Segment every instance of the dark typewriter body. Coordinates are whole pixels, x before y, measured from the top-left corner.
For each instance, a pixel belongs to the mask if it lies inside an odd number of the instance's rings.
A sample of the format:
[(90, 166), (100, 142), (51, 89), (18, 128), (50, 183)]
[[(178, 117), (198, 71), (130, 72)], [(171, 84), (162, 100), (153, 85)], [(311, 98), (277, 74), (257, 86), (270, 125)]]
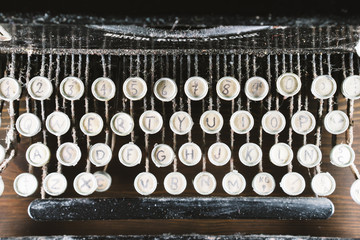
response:
[[(360, 140), (359, 129), (360, 100), (349, 101), (341, 93), (341, 83), (347, 76), (360, 75), (360, 60), (355, 48), (359, 39), (359, 19), (292, 18), (199, 17), (117, 18), (91, 18), (67, 15), (60, 17), (43, 16), (19, 17), (0, 14), (0, 25), (3, 29), (0, 44), (0, 77), (11, 76), (20, 81), (23, 89), (20, 100), (13, 102), (13, 114), (8, 101), (1, 101), (1, 114), (0, 143), (5, 146), (9, 126), (23, 113), (27, 111), (37, 114), (43, 129), (33, 137), (23, 137), (15, 128), (9, 149), (15, 151), (15, 155), (1, 173), (5, 188), (0, 200), (0, 237), (23, 236), (117, 236), (124, 239), (160, 236), (169, 239), (201, 239), (207, 237), (242, 238), (258, 239), (272, 237), (300, 236), (304, 238), (329, 237), (360, 238), (360, 206), (350, 197), (350, 186), (356, 181)], [(112, 177), (111, 187), (106, 192), (96, 192), (84, 198), (73, 189), (73, 180), (81, 171), (96, 172), (104, 169), (89, 162), (87, 152), (90, 145), (105, 142), (112, 148), (113, 157), (105, 169)], [(165, 143), (172, 147), (176, 155), (181, 145), (190, 141), (198, 143), (204, 156), (196, 165), (189, 167), (177, 159), (168, 166), (159, 168), (151, 161), (151, 152), (156, 144)], [(313, 79), (321, 75), (331, 75), (338, 85), (332, 101), (315, 99), (310, 90)], [(44, 76), (52, 81), (54, 92), (48, 100), (38, 101), (31, 98), (24, 87), (34, 76)], [(75, 167), (59, 166), (55, 155), (60, 143), (76, 141), (83, 155)], [(47, 132), (44, 119), (56, 109), (67, 114), (71, 121), (70, 130), (59, 138)], [(350, 118), (349, 130), (334, 136), (324, 129), (324, 117), (330, 110), (342, 110)], [(50, 162), (44, 167), (30, 167), (25, 157), (28, 146), (45, 140), (51, 152)], [(291, 116), (301, 109), (313, 113), (316, 119), (315, 129), (305, 137), (290, 130)], [(320, 166), (307, 168), (298, 163), (296, 153), (304, 143), (321, 144), (322, 160)], [(351, 144), (357, 156), (352, 167), (338, 167), (329, 162), (331, 149), (339, 143)], [(79, 77), (85, 84), (84, 96), (75, 102), (63, 99), (59, 89), (60, 81), (69, 76)], [(47, 173), (60, 171), (67, 177), (68, 185), (65, 192), (56, 198), (45, 193), (41, 185)], [(336, 181), (336, 189), (329, 197), (318, 197), (312, 191), (311, 180), (319, 171), (331, 173)], [(284, 97), (276, 90), (276, 78), (285, 73), (293, 73), (301, 77), (301, 91), (293, 97)], [(289, 143), (294, 152), (292, 164), (280, 168), (270, 162), (268, 152), (276, 142)], [(14, 179), (22, 172), (30, 172), (38, 178), (39, 185), (35, 193), (25, 198), (17, 195), (13, 188)], [(229, 123), (231, 115), (239, 109), (250, 111), (254, 118), (254, 126), (249, 134), (237, 134), (232, 131)], [(241, 163), (238, 156), (239, 149), (246, 141), (260, 145), (263, 155), (261, 166), (248, 167)], [(185, 80), (198, 75), (209, 83), (209, 89), (205, 99), (198, 101), (190, 101), (184, 91)], [(277, 135), (265, 133), (260, 119), (268, 110), (278, 110), (285, 115), (286, 123), (285, 129)], [(245, 94), (245, 81), (254, 76), (260, 76), (269, 83), (269, 92), (262, 101), (250, 101)], [(180, 110), (189, 112), (194, 122), (190, 135), (177, 135), (168, 127), (171, 114)], [(115, 97), (107, 102), (99, 101), (92, 95), (91, 85), (99, 76), (112, 79), (116, 87)], [(301, 174), (305, 180), (305, 190), (298, 196), (288, 196), (279, 185), (282, 178), (289, 170)], [(222, 179), (229, 170), (236, 170), (246, 178), (246, 187), (241, 194), (232, 197), (223, 190)], [(157, 110), (163, 118), (163, 126), (157, 134), (146, 134), (139, 128), (139, 119), (144, 110)], [(87, 112), (96, 112), (103, 118), (104, 126), (99, 135), (88, 138), (79, 127), (80, 118)], [(205, 134), (199, 123), (200, 116), (207, 110), (215, 110), (224, 117), (224, 125), (219, 134)], [(119, 163), (118, 153), (122, 145), (133, 141), (142, 149), (141, 163), (131, 168)], [(215, 83), (224, 76), (234, 77), (240, 84), (240, 94), (232, 101), (219, 99)], [(270, 172), (276, 181), (275, 191), (268, 196), (259, 196), (253, 190), (251, 181), (259, 171)], [(123, 92), (123, 82), (130, 77), (139, 77), (145, 80), (148, 90), (141, 101), (130, 101)], [(114, 134), (109, 125), (112, 116), (119, 112), (126, 112), (133, 117), (135, 126), (132, 134), (121, 136)], [(223, 142), (231, 148), (232, 158), (225, 166), (214, 166), (205, 154), (214, 142)], [(170, 102), (160, 101), (153, 93), (154, 83), (161, 78), (174, 79), (178, 89), (176, 97)], [(149, 196), (141, 196), (134, 188), (134, 180), (139, 172), (152, 172), (157, 178), (157, 189)], [(177, 196), (170, 195), (163, 186), (164, 177), (172, 171), (182, 172), (188, 182), (185, 191)], [(194, 176), (205, 170), (213, 174), (217, 182), (214, 192), (206, 196), (199, 194), (193, 185)]]

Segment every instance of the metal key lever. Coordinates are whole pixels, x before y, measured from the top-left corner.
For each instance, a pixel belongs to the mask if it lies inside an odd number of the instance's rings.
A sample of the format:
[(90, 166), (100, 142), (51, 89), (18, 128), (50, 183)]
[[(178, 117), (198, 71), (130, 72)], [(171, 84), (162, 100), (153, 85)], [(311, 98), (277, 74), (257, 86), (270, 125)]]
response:
[(312, 198), (308, 197), (296, 198), (268, 197), (264, 198), (256, 197), (249, 197), (225, 198), (221, 197), (201, 198), (152, 198), (80, 198), (36, 199), (28, 206), (28, 213), (31, 218), (37, 221), (90, 220), (142, 219), (285, 219), (297, 220), (312, 219), (326, 219), (331, 217), (334, 212), (334, 205), (328, 198)]

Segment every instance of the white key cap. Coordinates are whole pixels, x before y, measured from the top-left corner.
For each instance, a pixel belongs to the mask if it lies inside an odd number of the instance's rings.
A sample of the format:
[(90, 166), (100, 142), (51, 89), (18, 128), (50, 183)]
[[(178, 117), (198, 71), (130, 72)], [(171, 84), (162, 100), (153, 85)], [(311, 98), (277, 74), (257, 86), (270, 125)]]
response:
[(1, 176), (0, 177), (0, 196), (3, 194), (5, 186), (3, 180)]
[(263, 130), (268, 133), (274, 135), (283, 131), (286, 125), (286, 121), (284, 116), (281, 112), (277, 111), (273, 110), (275, 111), (269, 111), (263, 115), (262, 120), (262, 122)]
[(296, 133), (300, 134), (305, 135), (309, 133), (314, 130), (316, 123), (315, 116), (314, 118), (313, 114), (307, 111), (297, 111), (293, 116), (291, 120), (291, 124), (292, 128)]
[(275, 182), (275, 180), (271, 174), (264, 172), (259, 172), (254, 178), (252, 182), (252, 187), (254, 192), (258, 194), (263, 196), (271, 194), (274, 190), (276, 185)]
[(141, 78), (137, 77), (132, 77), (125, 80), (123, 86), (123, 92), (125, 96), (129, 99), (133, 101), (136, 101), (141, 99), (146, 95), (147, 91), (147, 85), (145, 81)]
[(168, 174), (167, 175), (164, 180), (164, 187), (167, 192), (172, 195), (178, 195), (182, 193), (186, 189), (187, 183), (185, 176), (179, 172), (172, 172)]
[(149, 195), (153, 193), (156, 189), (157, 185), (157, 180), (155, 176), (152, 173), (148, 172), (142, 172), (137, 175), (134, 181), (134, 185), (135, 189), (139, 194), (144, 195)]
[(357, 179), (352, 185), (350, 189), (350, 194), (353, 200), (354, 201), (358, 204), (360, 205), (360, 179)]
[(289, 145), (288, 145), (284, 143), (277, 143), (271, 147), (269, 154), (270, 160), (273, 164), (280, 167), (288, 165), (292, 160), (293, 158), (293, 152)]
[(81, 151), (77, 144), (72, 143), (68, 142), (64, 142), (66, 143), (61, 144), (57, 150), (56, 153), (56, 157), (58, 161), (62, 164), (66, 166), (75, 166), (81, 158)]
[(193, 121), (191, 116), (186, 112), (182, 111), (178, 111), (173, 114), (170, 119), (169, 122), (170, 127), (173, 132), (179, 135), (183, 135), (189, 133), (191, 130), (193, 125)]
[(163, 144), (159, 144), (155, 145), (151, 153), (151, 158), (154, 163), (157, 167), (165, 167), (170, 165), (173, 161), (175, 157), (175, 154), (173, 150), (169, 145)]
[(343, 112), (339, 110), (334, 110), (325, 115), (324, 124), (325, 128), (329, 133), (337, 135), (338, 134), (340, 134), (344, 132), (348, 129), (349, 125), (349, 119), (347, 115)]
[(133, 131), (134, 127), (134, 122), (132, 118), (129, 114), (122, 112), (121, 112), (114, 115), (111, 120), (110, 125), (111, 128), (114, 133), (120, 136), (124, 136), (128, 135)]
[(219, 142), (215, 142), (217, 143), (212, 144), (208, 150), (208, 158), (211, 163), (216, 166), (222, 166), (228, 163), (231, 157), (231, 151), (229, 147), (229, 146), (224, 143)]
[(112, 182), (112, 178), (111, 177), (107, 172), (102, 171), (98, 171), (93, 174), (95, 176), (97, 183), (97, 187), (96, 191), (99, 192), (103, 192), (107, 191), (110, 187)]
[(250, 167), (253, 166), (257, 165), (262, 159), (262, 150), (257, 144), (251, 143), (244, 143), (240, 148), (238, 154), (240, 161), (245, 165)]
[(306, 144), (299, 149), (297, 153), (297, 158), (300, 164), (305, 167), (310, 168), (317, 166), (321, 162), (322, 158), (322, 153), (319, 147), (313, 144)]
[(253, 128), (254, 124), (254, 119), (252, 115), (252, 114), (247, 111), (241, 110), (239, 110), (232, 114), (231, 118), (230, 119), (230, 125), (232, 130), (238, 134), (245, 134), (247, 133)]
[(349, 145), (345, 144), (338, 144), (333, 147), (330, 153), (330, 162), (334, 165), (338, 167), (347, 167), (354, 163), (355, 157), (355, 153), (354, 151)]
[(201, 100), (207, 95), (208, 91), (208, 82), (204, 79), (200, 77), (195, 76), (190, 78), (185, 82), (184, 89), (185, 93), (187, 96), (189, 98), (194, 101), (198, 101)]
[(238, 80), (232, 77), (227, 76), (218, 80), (216, 87), (217, 94), (221, 99), (230, 101), (234, 99), (239, 95), (240, 91), (240, 85)]
[(174, 99), (178, 91), (177, 86), (175, 81), (169, 78), (162, 78), (155, 82), (154, 87), (154, 93), (157, 98), (161, 101), (166, 102), (168, 102)]
[(131, 167), (135, 166), (139, 164), (140, 164), (142, 158), (142, 154), (141, 150), (138, 146), (131, 142), (130, 143), (123, 145), (120, 149), (118, 155), (119, 160), (124, 166)]
[(248, 99), (255, 101), (260, 101), (264, 99), (268, 93), (269, 91), (269, 87), (268, 83), (265, 79), (261, 77), (256, 76), (247, 80), (245, 84), (245, 93)]
[(101, 78), (97, 78), (92, 84), (91, 89), (93, 95), (97, 100), (102, 101), (108, 101), (112, 99), (115, 95), (116, 91), (116, 87), (113, 81), (109, 78), (103, 77), (99, 77)]
[(99, 167), (104, 166), (109, 163), (112, 158), (112, 151), (110, 147), (106, 144), (102, 143), (98, 143), (90, 147), (88, 157), (91, 162), (92, 163), (96, 166)]
[(91, 136), (95, 136), (99, 134), (102, 131), (103, 127), (103, 120), (99, 114), (95, 113), (91, 112), (93, 113), (87, 113), (81, 117), (83, 118), (80, 119), (80, 123), (79, 123), (81, 131), (86, 135)]
[(48, 162), (50, 159), (51, 154), (49, 148), (45, 145), (42, 143), (38, 142), (31, 145), (28, 148), (25, 155), (26, 157), (27, 162), (31, 165), (35, 167), (41, 167), (48, 163)]
[(184, 165), (189, 166), (194, 166), (198, 163), (199, 163), (202, 157), (202, 153), (201, 149), (197, 144), (189, 142), (190, 143), (186, 143), (181, 146), (178, 152), (179, 159)]
[(203, 131), (209, 134), (215, 134), (219, 132), (222, 129), (223, 125), (223, 119), (222, 115), (218, 112), (214, 110), (210, 110), (205, 112), (201, 115), (200, 121), (200, 125)]
[(230, 195), (237, 195), (241, 194), (244, 190), (246, 186), (246, 181), (242, 174), (238, 173), (235, 169), (234, 171), (227, 173), (224, 177), (222, 181), (222, 184), (224, 191)]
[(359, 99), (360, 97), (360, 76), (356, 75), (354, 75), (346, 78), (342, 83), (342, 87), (341, 89), (344, 96), (349, 99)]
[(43, 187), (46, 193), (52, 196), (58, 196), (64, 193), (67, 187), (67, 180), (63, 174), (55, 172), (48, 174), (45, 178), (43, 182)]
[(335, 93), (337, 89), (337, 85), (336, 82), (331, 76), (327, 75), (323, 75), (316, 77), (313, 81), (311, 87), (311, 91), (314, 96), (319, 99), (327, 99), (333, 96)]
[(70, 128), (71, 123), (69, 118), (65, 113), (59, 112), (52, 112), (46, 119), (46, 123), (45, 123), (47, 130), (51, 133), (56, 136), (60, 136), (65, 134)]
[(161, 115), (156, 111), (155, 111), (150, 110), (146, 111), (140, 116), (139, 121), (140, 128), (146, 133), (149, 134), (154, 134), (160, 131), (162, 127), (163, 123), (163, 120)]
[(284, 73), (278, 77), (276, 84), (277, 88), (277, 91), (282, 95), (286, 97), (294, 96), (295, 95), (300, 91), (301, 87), (301, 81), (298, 75), (291, 73)]
[(29, 173), (20, 173), (15, 179), (13, 184), (14, 190), (18, 195), (23, 197), (27, 197), (33, 194), (34, 194), (37, 189), (38, 185), (38, 182), (35, 176)]
[(21, 87), (18, 81), (10, 77), (4, 77), (0, 79), (0, 99), (3, 100), (7, 101), (11, 101), (15, 100), (19, 98), (21, 94)]
[(280, 181), (280, 186), (286, 194), (290, 195), (291, 196), (295, 196), (301, 194), (304, 190), (306, 185), (305, 180), (301, 174), (294, 172), (289, 172), (283, 176), (281, 182)]
[(199, 194), (204, 195), (209, 195), (212, 193), (213, 193), (216, 188), (216, 180), (214, 176), (211, 173), (203, 171), (203, 172), (198, 173), (194, 179), (193, 184), (195, 189)]
[(82, 172), (75, 177), (73, 184), (74, 189), (79, 195), (86, 196), (90, 195), (95, 192), (98, 186), (97, 185), (97, 181), (94, 175), (90, 173), (86, 172)]
[(53, 91), (53, 87), (51, 82), (48, 78), (39, 76), (36, 76), (30, 80), (27, 86), (27, 90), (29, 94), (33, 99), (38, 100), (43, 100), (47, 99), (52, 95)]
[(26, 137), (32, 137), (39, 133), (41, 129), (41, 122), (39, 118), (34, 114), (30, 113), (22, 113), (18, 118), (16, 122), (16, 128), (18, 132), (22, 135)]
[(80, 78), (74, 77), (70, 76), (72, 77), (67, 77), (64, 79), (62, 81), (60, 85), (60, 92), (63, 97), (68, 100), (77, 100), (81, 98), (83, 96), (84, 92), (84, 84)]
[(315, 175), (312, 179), (311, 183), (311, 187), (314, 193), (319, 196), (328, 196), (332, 194), (336, 188), (336, 184), (335, 180), (331, 175), (331, 174), (327, 172), (322, 172), (324, 173), (319, 173)]
[(3, 146), (1, 144), (0, 147), (0, 164), (4, 161), (5, 157), (5, 150)]

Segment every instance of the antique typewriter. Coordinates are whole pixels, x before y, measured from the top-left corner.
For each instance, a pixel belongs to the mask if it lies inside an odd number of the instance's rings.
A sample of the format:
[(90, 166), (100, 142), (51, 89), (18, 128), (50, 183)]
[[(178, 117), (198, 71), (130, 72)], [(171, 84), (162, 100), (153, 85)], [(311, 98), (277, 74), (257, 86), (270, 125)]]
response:
[(96, 17), (35, 15), (18, 17), (0, 14), (0, 196), (0, 236), (72, 235), (87, 235), (97, 239), (109, 235), (123, 239), (157, 238), (180, 239), (211, 237), (265, 239), (281, 234), (279, 238), (360, 237), (360, 174), (358, 170), (359, 128), (360, 66), (359, 22), (355, 20), (310, 19), (292, 20), (285, 18), (244, 18), (235, 16), (224, 18), (190, 17), (128, 18), (109, 19)]

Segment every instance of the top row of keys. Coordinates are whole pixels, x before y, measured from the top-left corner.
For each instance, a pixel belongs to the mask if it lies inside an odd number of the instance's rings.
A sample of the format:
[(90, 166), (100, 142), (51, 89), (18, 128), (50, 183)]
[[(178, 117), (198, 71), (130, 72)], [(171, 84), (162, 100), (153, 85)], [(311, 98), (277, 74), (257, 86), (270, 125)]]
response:
[[(323, 99), (327, 99), (333, 96), (338, 88), (336, 82), (330, 75), (322, 75), (315, 78), (311, 85), (311, 92), (316, 98)], [(27, 91), (32, 98), (38, 100), (44, 100), (49, 98), (53, 92), (53, 86), (50, 80), (46, 77), (36, 76), (27, 83)], [(79, 99), (83, 96), (85, 89), (83, 81), (79, 78), (70, 76), (63, 79), (60, 85), (60, 93), (65, 99), (73, 101)], [(256, 76), (247, 80), (244, 87), (245, 94), (250, 100), (257, 101), (263, 100), (267, 95), (269, 91), (269, 84), (264, 78)], [(278, 77), (276, 84), (277, 91), (285, 97), (290, 97), (295, 95), (301, 90), (301, 82), (300, 77), (292, 73), (285, 73)], [(185, 82), (184, 91), (188, 98), (194, 101), (198, 101), (202, 99), (207, 95), (209, 87), (209, 83), (202, 77), (195, 76), (190, 78)], [(91, 86), (91, 90), (94, 97), (100, 101), (109, 101), (115, 96), (116, 88), (115, 84), (110, 78), (100, 77), (95, 80)], [(227, 76), (218, 80), (216, 86), (217, 96), (224, 100), (233, 100), (240, 94), (240, 84), (238, 80), (232, 77)], [(123, 93), (129, 99), (135, 101), (142, 99), (148, 91), (146, 81), (139, 77), (132, 77), (125, 80), (123, 84)], [(161, 78), (154, 83), (154, 95), (160, 100), (166, 102), (173, 100), (176, 96), (178, 91), (177, 85), (175, 81), (169, 78)], [(21, 85), (16, 79), (9, 77), (0, 78), (0, 99), (7, 101), (12, 101), (19, 98), (21, 94)], [(344, 96), (349, 99), (360, 99), (360, 76), (354, 75), (348, 77), (343, 81), (341, 90)]]

